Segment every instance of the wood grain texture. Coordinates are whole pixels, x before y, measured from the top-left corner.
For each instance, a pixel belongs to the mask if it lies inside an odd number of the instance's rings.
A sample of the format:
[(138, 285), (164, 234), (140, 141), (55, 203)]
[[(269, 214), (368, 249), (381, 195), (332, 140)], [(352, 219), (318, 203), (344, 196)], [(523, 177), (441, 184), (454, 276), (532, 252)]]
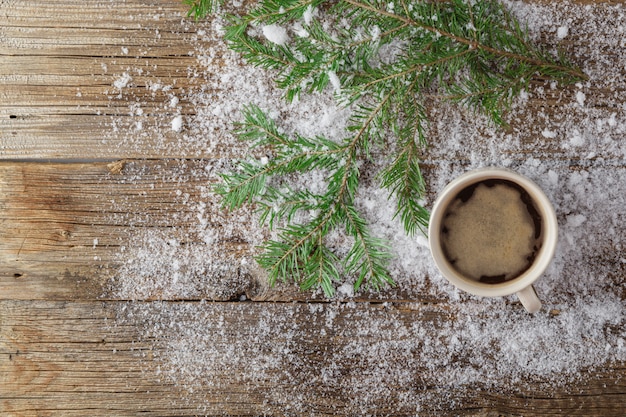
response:
[[(124, 160), (81, 163), (0, 162), (0, 207), (4, 214), (0, 231), (0, 290), (8, 299), (87, 299), (118, 298), (106, 290), (116, 276), (137, 273), (136, 269), (119, 271), (124, 262), (150, 263), (148, 256), (159, 257), (168, 251), (150, 250), (153, 240), (167, 245), (164, 239), (174, 239), (188, 251), (186, 256), (204, 257), (207, 264), (220, 264), (230, 278), (224, 282), (235, 284), (232, 291), (214, 292), (211, 273), (191, 265), (188, 274), (193, 277), (198, 290), (187, 294), (172, 292), (168, 296), (178, 299), (207, 299), (224, 300), (245, 294), (250, 299), (279, 301), (319, 299), (322, 295), (301, 292), (291, 283), (269, 288), (263, 274), (253, 268), (241, 269), (241, 257), (251, 258), (256, 252), (255, 248), (267, 235), (267, 231), (258, 227), (252, 208), (229, 212), (223, 209), (218, 198), (210, 192), (220, 165), (212, 160)], [(587, 265), (597, 274), (607, 273), (616, 286), (622, 285), (626, 264), (620, 261), (620, 238), (597, 237), (593, 250), (570, 260)], [(369, 300), (440, 302), (446, 296), (429, 291), (428, 276), (398, 277), (400, 285), (380, 292), (363, 292), (356, 299)], [(557, 165), (562, 176), (584, 172), (586, 167), (565, 162)], [(610, 194), (625, 192), (622, 184), (608, 184), (605, 204), (610, 204)], [(606, 217), (605, 222), (615, 223), (613, 233), (619, 236), (626, 232), (625, 223)], [(566, 223), (568, 214), (566, 206), (557, 213), (560, 224)], [(601, 173), (590, 184), (603, 187)], [(212, 231), (211, 245), (206, 244), (205, 231)], [(625, 167), (610, 165), (603, 169), (624, 171)], [(174, 274), (164, 265), (164, 270), (152, 274)], [(160, 298), (160, 293), (145, 294), (149, 299)], [(139, 259), (132, 257), (138, 251), (148, 252)], [(571, 199), (566, 189), (558, 199)], [(604, 163), (600, 162), (593, 165), (600, 173)], [(434, 167), (425, 165), (426, 177)], [(568, 273), (575, 273), (577, 266), (573, 263)], [(427, 197), (431, 202), (434, 197), (430, 192)], [(142, 276), (146, 279), (157, 279), (153, 276)]]
[[(179, 299), (230, 299), (245, 294), (249, 299), (278, 301), (320, 299), (321, 295), (302, 292), (291, 284), (269, 288), (265, 276), (254, 268), (244, 274), (240, 268), (240, 257), (255, 254), (255, 240), (250, 238), (250, 229), (259, 229), (250, 209), (228, 212), (222, 208), (218, 199), (208, 192), (216, 177), (206, 168), (213, 163), (207, 160), (120, 160), (111, 162), (73, 163), (0, 162), (0, 203), (5, 216), (0, 234), (0, 290), (8, 299), (90, 299), (117, 298), (105, 290), (119, 272), (120, 264), (133, 252), (133, 245), (139, 250), (151, 243), (141, 236), (178, 238), (184, 246), (206, 257), (208, 263), (219, 263), (232, 272), (226, 275), (238, 282), (230, 292), (218, 292), (208, 283), (210, 273), (197, 273), (204, 289), (192, 295), (169, 295)], [(379, 293), (365, 292), (358, 299), (437, 301), (438, 297), (421, 293), (417, 288), (398, 286)], [(218, 237), (209, 248), (201, 236), (204, 228), (215, 230)], [(200, 231), (197, 226), (200, 206), (203, 218), (203, 227)], [(148, 298), (160, 298), (157, 293)]]
[[(157, 233), (161, 229), (174, 236), (179, 228), (182, 245), (201, 247), (205, 245), (191, 226), (198, 222), (196, 204), (204, 204), (206, 208), (207, 227), (222, 229), (224, 225), (232, 224), (233, 215), (226, 213), (214, 199), (202, 196), (210, 185), (205, 169), (206, 161), (163, 161), (121, 161), (90, 163), (0, 163), (0, 191), (2, 195), (3, 227), (0, 233), (0, 289), (6, 297), (14, 299), (94, 299), (102, 297), (104, 288), (115, 273), (123, 256), (119, 246), (132, 244), (132, 233), (140, 234), (147, 230)], [(237, 255), (250, 249), (246, 241), (246, 223), (245, 222), (218, 241), (223, 258), (231, 258), (233, 271), (237, 270)]]
[[(351, 415), (374, 411), (371, 397), (362, 392), (363, 398), (352, 397), (344, 381), (361, 378), (359, 368), (368, 365), (355, 357), (353, 363), (335, 364), (324, 351), (332, 352), (350, 348), (358, 337), (368, 339), (367, 316), (391, 314), (395, 325), (402, 326), (418, 321), (425, 327), (453, 318), (446, 309), (422, 305), (378, 306), (359, 304), (339, 310), (326, 302), (312, 307), (288, 303), (220, 303), (185, 305), (174, 303), (155, 307), (150, 305), (91, 302), (1, 301), (0, 306), (0, 379), (0, 405), (7, 416), (48, 415), (91, 416), (130, 415), (237, 415), (284, 414), (291, 404), (294, 408), (286, 414), (327, 415)], [(624, 369), (592, 371), (588, 382), (561, 387), (548, 385), (535, 392), (532, 384), (513, 392), (490, 392), (479, 386), (453, 388), (444, 380), (434, 382), (427, 364), (420, 364), (418, 351), (404, 357), (408, 371), (421, 373), (411, 385), (396, 385), (401, 380), (383, 377), (384, 369), (379, 369), (381, 384), (378, 389), (386, 394), (376, 401), (376, 414), (414, 415), (417, 401), (423, 401), (419, 415), (432, 416), (472, 415), (581, 416), (622, 416), (625, 410), (626, 385), (624, 380), (615, 375)], [(198, 361), (199, 374), (193, 384), (187, 385), (180, 379), (189, 369), (177, 370), (175, 357), (190, 346), (178, 345), (158, 330), (160, 326), (178, 325), (182, 328), (192, 324), (207, 326), (203, 340), (194, 341), (197, 349), (206, 348), (209, 339), (214, 363)], [(272, 331), (258, 326), (266, 316), (289, 318), (289, 323)], [(397, 336), (397, 340), (386, 340), (393, 332), (379, 328), (381, 336), (370, 339), (371, 344), (405, 343), (410, 335)], [(273, 349), (288, 347), (291, 353), (285, 353), (285, 367), (270, 363), (261, 364), (263, 358), (274, 358)], [(228, 358), (233, 345), (239, 346), (236, 358), (256, 355), (239, 364)], [(336, 375), (315, 383), (329, 367), (334, 367)], [(160, 325), (148, 319), (157, 311), (162, 319)], [(140, 328), (132, 321), (139, 319), (154, 327)], [(327, 327), (329, 313), (333, 314), (333, 330)], [(171, 401), (183, 398), (173, 409)], [(361, 400), (363, 408), (356, 406)]]
[[(186, 9), (179, 1), (160, 1), (152, 3), (84, 1), (78, 8), (75, 2), (56, 1), (51, 3), (29, 2), (3, 2), (0, 17), (0, 80), (3, 86), (0, 97), (0, 158), (92, 158), (160, 157), (154, 141), (144, 137), (146, 146), (140, 149), (128, 149), (118, 146), (116, 135), (107, 136), (108, 141), (103, 145), (103, 130), (115, 123), (124, 125), (124, 116), (132, 116), (131, 103), (140, 103), (145, 114), (144, 125), (168, 124), (173, 114), (168, 112), (163, 92), (150, 87), (157, 83), (170, 87), (167, 93), (182, 96), (199, 80), (188, 75), (199, 67), (195, 51), (189, 42), (197, 28), (190, 20), (185, 23)], [(179, 106), (181, 114), (194, 114), (193, 106), (183, 98)], [(133, 76), (122, 91), (114, 83), (126, 75)], [(161, 142), (174, 136), (165, 129)], [(177, 155), (170, 153), (171, 157), (190, 157), (181, 153)], [(220, 55), (211, 58), (219, 63)]]
[[(490, 390), (479, 384), (460, 385), (441, 377), (456, 366), (470, 366), (472, 360), (460, 353), (447, 364), (425, 362), (425, 347), (414, 344), (421, 327), (434, 333), (463, 324), (448, 296), (426, 276), (400, 277), (404, 284), (377, 294), (360, 294), (353, 299), (328, 302), (319, 294), (302, 293), (290, 283), (269, 289), (262, 273), (242, 265), (242, 259), (250, 260), (264, 232), (254, 233), (252, 209), (227, 214), (208, 190), (220, 170), (242, 150), (222, 144), (226, 130), (182, 132), (171, 131), (172, 116), (201, 117), (193, 97), (196, 93), (217, 94), (226, 89), (210, 71), (240, 63), (229, 55), (220, 40), (186, 18), (186, 7), (177, 0), (63, 0), (42, 1), (0, 0), (0, 416), (61, 416), (330, 415), (520, 416), (622, 416), (626, 414), (626, 367), (621, 362), (581, 369), (578, 378), (559, 385), (548, 377), (516, 379), (507, 390)], [(542, 133), (543, 121), (582, 117), (574, 108), (576, 85), (530, 97), (524, 108), (513, 110), (508, 133), (519, 138), (519, 145), (506, 155), (514, 165), (536, 159), (563, 176), (597, 169), (594, 185), (601, 185), (601, 171), (626, 169), (619, 146), (607, 146), (595, 155), (581, 155)], [(160, 288), (147, 292), (116, 291), (119, 276), (136, 276), (139, 289), (155, 270), (144, 271), (154, 253), (141, 254), (145, 244), (154, 241), (193, 256), (197, 262), (181, 272), (189, 288)], [(598, 238), (598, 245), (563, 271), (567, 272), (583, 266), (604, 277), (608, 286), (625, 289), (626, 265), (620, 239)], [(607, 42), (596, 55), (584, 34), (579, 39), (567, 38), (561, 44), (568, 54), (597, 72), (617, 66), (620, 50)], [(586, 106), (604, 114), (620, 110), (626, 90), (626, 67), (614, 81), (586, 86)], [(425, 156), (424, 171), (456, 168), (469, 162), (464, 148), (442, 155), (434, 146)], [(446, 131), (447, 108), (433, 111), (433, 135)], [(557, 189), (552, 192), (564, 203), (558, 222), (567, 223), (569, 193)], [(626, 217), (618, 210), (612, 222), (615, 235), (626, 235)], [(605, 204), (625, 186), (608, 184)], [(514, 315), (523, 309), (515, 300), (502, 303)], [(483, 132), (473, 132), (466, 146), (481, 142)], [(388, 354), (375, 359), (362, 353), (368, 348)], [(544, 313), (542, 320), (559, 320), (558, 310)], [(385, 327), (372, 329), (371, 318), (379, 318)], [(209, 240), (200, 224), (217, 232)], [(604, 1), (578, 0), (580, 7)], [(476, 320), (483, 320), (486, 313), (477, 307)], [(605, 31), (617, 30), (615, 21), (609, 21)], [(203, 54), (210, 55), (211, 65), (207, 70)], [(173, 96), (181, 101), (172, 109)], [(442, 184), (428, 184), (431, 191)], [(609, 326), (603, 331), (618, 333)]]
[[(179, 112), (191, 118), (198, 113), (191, 98), (193, 92), (204, 91), (203, 84), (212, 77), (229, 55), (221, 39), (198, 34), (200, 26), (185, 18), (185, 8), (179, 2), (162, 0), (147, 5), (140, 2), (121, 2), (103, 3), (97, 0), (83, 1), (80, 8), (70, 1), (55, 1), (42, 6), (37, 2), (3, 2), (0, 21), (0, 81), (3, 87), (0, 93), (0, 159), (42, 158), (46, 159), (107, 158), (160, 158), (164, 155), (175, 158), (208, 157), (229, 154), (227, 149), (217, 150), (205, 145), (169, 146), (174, 142), (180, 145), (180, 137), (167, 127), (175, 113), (168, 105), (168, 94), (180, 98)], [(511, 120), (511, 128), (524, 146), (510, 157), (517, 160), (539, 152), (552, 152), (556, 158), (568, 158), (557, 142), (542, 137), (540, 130), (516, 130), (516, 125), (529, 125), (521, 122), (536, 119), (538, 113), (546, 117), (564, 117), (557, 111), (561, 104), (573, 101), (574, 86), (558, 91), (546, 91), (545, 96), (531, 98), (530, 105)], [(612, 108), (626, 90), (622, 83), (613, 86), (591, 85), (587, 105), (603, 109)], [(566, 39), (559, 45), (581, 61), (588, 59), (589, 41), (583, 37), (575, 41)], [(615, 66), (617, 59), (614, 46), (606, 45), (601, 66)], [(141, 134), (132, 130), (138, 120), (151, 134), (144, 134), (139, 141), (131, 138)], [(114, 86), (126, 74), (132, 78), (122, 89)], [(229, 88), (210, 79), (210, 84), (216, 91)], [(200, 62), (208, 53), (212, 63), (208, 68)], [(151, 89), (157, 83), (169, 88), (167, 92)], [(216, 141), (227, 132), (213, 132)], [(140, 118), (133, 113), (140, 107), (143, 113)], [(580, 4), (603, 3), (581, 0)]]

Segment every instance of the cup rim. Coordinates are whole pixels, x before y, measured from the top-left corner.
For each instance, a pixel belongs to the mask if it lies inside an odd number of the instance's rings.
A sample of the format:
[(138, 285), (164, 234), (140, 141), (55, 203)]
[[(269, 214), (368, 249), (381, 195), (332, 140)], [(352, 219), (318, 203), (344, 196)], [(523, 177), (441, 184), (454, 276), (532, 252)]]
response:
[[(532, 284), (542, 275), (550, 263), (556, 250), (558, 235), (558, 226), (554, 207), (543, 191), (536, 183), (525, 176), (507, 168), (499, 167), (485, 167), (469, 171), (452, 180), (441, 192), (435, 201), (431, 213), (428, 230), (428, 237), (431, 254), (439, 271), (446, 279), (459, 288), (467, 292), (477, 295), (492, 297), (509, 295), (518, 292)], [(447, 206), (463, 188), (486, 179), (500, 179), (512, 181), (525, 189), (532, 197), (543, 220), (542, 224), (544, 236), (541, 248), (530, 268), (514, 279), (496, 284), (491, 284), (475, 281), (464, 276), (455, 270), (445, 258), (441, 247), (440, 230), (444, 212)]]

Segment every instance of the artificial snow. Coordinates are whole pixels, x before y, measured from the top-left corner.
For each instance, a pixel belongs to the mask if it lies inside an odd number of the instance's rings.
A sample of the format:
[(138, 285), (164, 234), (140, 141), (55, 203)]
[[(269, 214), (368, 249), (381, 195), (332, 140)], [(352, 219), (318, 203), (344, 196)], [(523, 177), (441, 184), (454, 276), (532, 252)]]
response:
[(341, 90), (341, 82), (335, 71), (328, 71), (329, 80), (335, 91), (336, 92), (342, 91)]
[(303, 13), (303, 18), (306, 25), (311, 25), (311, 24), (313, 20), (314, 13), (314, 9), (312, 5), (309, 5), (304, 14)]
[[(268, 110), (285, 132), (343, 140), (351, 109), (337, 108), (332, 94), (341, 84), (329, 73), (330, 86), (324, 94), (302, 96), (296, 103), (286, 103), (274, 85), (272, 73), (247, 65), (221, 41), (223, 21), (197, 22), (199, 38), (189, 39), (199, 67), (189, 70), (190, 88), (170, 96), (161, 104), (135, 102), (126, 116), (112, 121), (108, 141), (117, 140), (121, 150), (143, 147), (145, 139), (162, 154), (186, 156), (149, 172), (141, 164), (125, 166), (123, 182), (152, 180), (155, 193), (166, 193), (182, 209), (174, 213), (130, 213), (114, 220), (137, 226), (119, 245), (119, 267), (106, 296), (126, 300), (239, 300), (226, 303), (196, 302), (130, 302), (118, 311), (118, 323), (142, 323), (141, 342), (151, 344), (151, 362), (146, 364), (146, 373), (158, 368), (158, 378), (187, 394), (199, 389), (228, 390), (227, 382), (259, 395), (263, 404), (290, 404), (286, 414), (303, 414), (321, 392), (301, 387), (329, 387), (359, 414), (367, 414), (381, 398), (392, 397), (417, 415), (423, 407), (446, 409), (463, 397), (463, 387), (482, 387), (500, 392), (542, 386), (542, 395), (551, 395), (552, 389), (581, 381), (608, 363), (626, 361), (626, 303), (622, 296), (626, 227), (626, 140), (626, 109), (622, 93), (626, 55), (619, 51), (625, 30), (616, 28), (624, 10), (606, 3), (585, 7), (567, 2), (547, 5), (508, 2), (514, 14), (530, 27), (532, 37), (554, 33), (554, 22), (569, 22), (555, 31), (558, 39), (566, 38), (572, 29), (584, 41), (566, 52), (591, 78), (586, 86), (530, 85), (505, 117), (512, 125), (505, 130), (452, 104), (436, 104), (431, 113), (432, 131), (424, 159), (429, 193), (423, 202), (429, 207), (438, 191), (458, 175), (470, 169), (492, 165), (505, 166), (528, 176), (541, 186), (555, 206), (559, 223), (559, 243), (554, 260), (535, 287), (545, 307), (538, 315), (527, 315), (514, 296), (489, 299), (471, 296), (456, 289), (440, 276), (429, 256), (428, 240), (423, 235), (407, 236), (395, 214), (395, 201), (379, 188), (376, 176), (387, 156), (374, 148), (356, 204), (370, 224), (372, 235), (386, 239), (394, 256), (388, 267), (398, 286), (379, 293), (353, 290), (351, 278), (337, 284), (337, 297), (322, 303), (254, 303), (245, 294), (256, 274), (255, 247), (276, 235), (259, 226), (253, 207), (231, 212), (216, 209), (221, 201), (210, 189), (222, 173), (232, 169), (230, 158), (252, 157), (268, 162), (267, 155), (257, 155), (229, 132), (241, 118), (241, 107), (249, 102)], [(326, 176), (319, 172), (291, 180), (291, 186), (323, 190)], [(281, 45), (289, 41), (287, 30), (274, 24), (261, 28), (268, 41)], [(168, 135), (161, 127), (171, 122), (171, 131), (182, 132), (184, 119), (171, 113), (182, 101), (194, 107), (194, 115), (185, 117), (183, 135)], [(131, 94), (130, 83), (141, 68), (131, 68), (110, 82), (124, 94)], [(113, 212), (127, 213), (137, 195), (112, 196)], [(329, 237), (338, 255), (346, 254), (351, 241), (338, 232)], [(313, 360), (304, 353), (320, 338), (328, 349), (321, 360)], [(526, 106), (541, 99), (559, 103), (559, 113), (550, 113)], [(361, 295), (380, 302), (380, 309), (353, 300)], [(248, 317), (233, 328), (225, 320), (229, 317)], [(207, 155), (218, 155), (195, 165), (188, 161)], [(101, 64), (104, 77), (114, 64), (108, 61)], [(283, 390), (257, 390), (271, 383)], [(436, 393), (422, 387), (445, 385)], [(234, 243), (241, 242), (236, 251), (225, 249)], [(314, 16), (312, 10), (305, 15), (305, 24)], [(278, 293), (291, 284), (278, 284)], [(141, 107), (155, 111), (138, 113)], [(141, 128), (129, 131), (126, 124)]]
[(119, 89), (121, 89), (127, 87), (128, 85), (132, 80), (131, 76), (128, 72), (124, 72), (119, 78), (114, 81), (113, 86)]
[(285, 28), (275, 24), (267, 25), (262, 28), (263, 35), (271, 42), (280, 45), (284, 45), (289, 41), (289, 37), (286, 29)]
[(179, 115), (172, 119), (171, 126), (172, 130), (176, 132), (180, 132), (182, 130), (183, 124), (183, 119), (182, 115)]

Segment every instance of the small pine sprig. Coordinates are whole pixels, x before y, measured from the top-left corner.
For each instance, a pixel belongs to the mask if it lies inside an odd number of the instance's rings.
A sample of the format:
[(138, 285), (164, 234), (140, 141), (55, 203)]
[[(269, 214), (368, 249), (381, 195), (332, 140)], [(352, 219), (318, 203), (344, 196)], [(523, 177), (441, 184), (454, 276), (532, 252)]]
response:
[(225, 0), (183, 0), (183, 4), (185, 4), (188, 8), (188, 16), (192, 16), (196, 19), (202, 19), (208, 15), (213, 14), (217, 12), (220, 6), (224, 4)]
[[(339, 268), (349, 274), (356, 276), (355, 291), (365, 283), (374, 289), (393, 282), (386, 266), (390, 256), (383, 241), (372, 236), (368, 230), (367, 223), (355, 207), (354, 201), (358, 186), (359, 171), (357, 165), (360, 156), (362, 135), (356, 135), (338, 143), (320, 137), (308, 138), (298, 135), (289, 137), (280, 132), (273, 121), (255, 105), (244, 108), (244, 119), (237, 132), (239, 138), (251, 141), (251, 146), (272, 149), (273, 157), (265, 163), (240, 161), (237, 171), (222, 175), (222, 182), (216, 186), (216, 192), (223, 197), (223, 205), (232, 210), (248, 203), (256, 204), (262, 224), (267, 224), (271, 228), (285, 220), (287, 224), (278, 230), (279, 240), (268, 240), (262, 247), (262, 252), (257, 258), (258, 263), (268, 271), (270, 284), (291, 277), (300, 283), (302, 289), (321, 287), (328, 297), (334, 294), (334, 282), (340, 278)], [(296, 172), (303, 173), (321, 169), (327, 173), (328, 185), (325, 193), (316, 194), (306, 189), (297, 190), (274, 180)], [(354, 243), (343, 260), (339, 259), (327, 245), (325, 237), (332, 231), (342, 226), (346, 234), (352, 237)], [(299, 222), (292, 221), (298, 212), (315, 212), (310, 220)]]
[[(358, 275), (355, 288), (369, 280), (373, 287), (392, 282), (385, 267), (388, 255), (382, 242), (371, 237), (362, 218), (353, 206), (359, 177), (356, 160), (370, 158), (372, 148), (377, 146), (390, 155), (390, 162), (379, 175), (381, 185), (397, 200), (396, 212), (408, 234), (426, 230), (429, 212), (422, 205), (425, 186), (420, 167), (420, 153), (427, 143), (428, 120), (424, 102), (432, 97), (459, 104), (486, 116), (496, 125), (505, 124), (504, 115), (514, 99), (535, 79), (570, 83), (585, 79), (585, 74), (571, 63), (562, 52), (552, 53), (533, 42), (528, 33), (503, 4), (495, 0), (406, 1), (398, 0), (261, 0), (258, 6), (244, 16), (231, 18), (224, 35), (232, 49), (240, 53), (248, 63), (273, 71), (278, 86), (284, 89), (286, 99), (294, 100), (302, 94), (322, 91), (332, 83), (340, 103), (354, 108), (346, 130), (347, 137), (340, 146), (324, 139), (286, 138), (258, 110), (248, 109), (243, 135), (275, 150), (273, 159), (266, 165), (242, 161), (238, 172), (224, 176), (221, 191), (227, 207), (234, 208), (246, 202), (253, 202), (261, 208), (263, 221), (287, 220), (288, 224), (281, 232), (279, 241), (268, 242), (258, 261), (270, 271), (270, 280), (298, 277), (304, 288), (319, 284), (329, 295), (339, 272), (338, 261), (324, 244), (324, 237), (340, 224), (355, 239), (356, 245), (343, 262), (343, 268)], [(323, 195), (310, 195), (273, 188), (267, 184), (270, 177), (279, 177), (313, 169), (328, 170), (328, 192)], [(283, 27), (290, 40), (277, 44), (264, 38), (262, 28)], [(316, 210), (321, 214), (306, 224), (293, 224), (295, 214), (303, 210)]]

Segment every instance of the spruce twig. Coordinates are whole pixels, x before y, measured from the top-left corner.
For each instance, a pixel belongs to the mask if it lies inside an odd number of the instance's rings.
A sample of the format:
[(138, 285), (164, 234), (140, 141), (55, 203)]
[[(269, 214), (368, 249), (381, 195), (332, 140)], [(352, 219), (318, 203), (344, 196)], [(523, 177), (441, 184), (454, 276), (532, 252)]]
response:
[[(393, 282), (386, 268), (389, 255), (384, 243), (370, 235), (365, 221), (355, 207), (359, 176), (358, 161), (371, 159), (371, 148), (378, 147), (389, 154), (390, 162), (379, 175), (381, 184), (397, 201), (396, 213), (408, 234), (426, 230), (429, 212), (421, 205), (425, 187), (419, 164), (421, 151), (427, 144), (428, 122), (424, 103), (426, 98), (436, 96), (487, 116), (497, 125), (504, 125), (504, 115), (515, 97), (528, 86), (532, 79), (552, 79), (564, 84), (586, 79), (585, 74), (569, 62), (562, 52), (554, 54), (533, 43), (526, 30), (499, 1), (493, 0), (472, 1), (342, 0), (261, 0), (258, 6), (243, 16), (230, 18), (225, 37), (232, 49), (241, 53), (248, 63), (273, 71), (288, 100), (294, 100), (302, 94), (322, 91), (332, 82), (339, 102), (354, 107), (343, 141), (335, 142), (322, 138), (286, 137), (259, 108), (248, 107), (238, 134), (243, 139), (252, 140), (254, 146), (266, 146), (273, 154), (268, 164), (241, 160), (238, 171), (225, 175), (218, 189), (227, 208), (234, 209), (245, 203), (255, 203), (260, 210), (261, 220), (273, 228), (280, 223), (279, 240), (267, 242), (258, 260), (269, 272), (271, 281), (293, 277), (305, 288), (320, 286), (330, 296), (342, 272), (355, 277), (355, 290), (365, 283), (376, 289)], [(321, 169), (329, 178), (326, 192), (319, 195), (277, 184), (284, 176)], [(340, 226), (355, 244), (342, 260), (327, 247), (325, 237)], [(300, 30), (290, 30), (288, 42), (273, 43), (259, 34), (259, 29), (270, 26), (286, 30), (298, 26)], [(297, 215), (312, 211), (318, 214), (305, 221)]]
[[(245, 118), (238, 131), (240, 138), (252, 141), (252, 146), (272, 147), (275, 156), (265, 164), (240, 161), (237, 172), (222, 175), (223, 180), (216, 188), (216, 193), (223, 195), (223, 204), (231, 210), (249, 202), (256, 202), (261, 213), (260, 220), (271, 228), (277, 223), (286, 219), (288, 225), (280, 229), (278, 240), (270, 240), (262, 246), (262, 252), (257, 259), (260, 265), (269, 271), (270, 284), (294, 276), (303, 289), (320, 286), (329, 297), (334, 291), (333, 282), (339, 279), (339, 260), (327, 246), (324, 238), (333, 229), (343, 224), (346, 233), (354, 238), (354, 244), (342, 265), (345, 271), (358, 277), (355, 288), (359, 288), (366, 281), (373, 287), (380, 288), (385, 283), (393, 283), (386, 267), (389, 256), (384, 243), (370, 235), (365, 221), (355, 208), (354, 203), (359, 174), (357, 165), (365, 128), (338, 144), (321, 137), (307, 138), (297, 135), (292, 138), (281, 134), (272, 120), (257, 107), (249, 105), (244, 111)], [(314, 194), (306, 190), (293, 190), (282, 185), (272, 185), (271, 180), (296, 172), (303, 173), (318, 169), (330, 172), (327, 191), (323, 194)], [(313, 219), (302, 223), (291, 223), (297, 212), (317, 211)]]
[(202, 19), (208, 15), (213, 14), (217, 12), (220, 6), (224, 4), (225, 0), (183, 0), (183, 3), (189, 7), (188, 16), (192, 16), (197, 19)]

